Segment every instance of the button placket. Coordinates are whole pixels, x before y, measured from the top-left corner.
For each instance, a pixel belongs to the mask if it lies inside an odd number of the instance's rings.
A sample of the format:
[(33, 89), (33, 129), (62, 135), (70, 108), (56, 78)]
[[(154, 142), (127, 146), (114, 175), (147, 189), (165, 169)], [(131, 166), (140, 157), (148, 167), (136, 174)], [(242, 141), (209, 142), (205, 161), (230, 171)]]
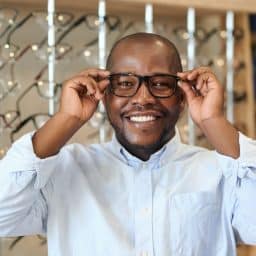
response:
[(152, 237), (153, 239), (152, 228), (152, 191), (151, 170), (147, 164), (143, 163), (138, 170), (135, 180), (135, 190), (136, 188), (135, 195), (135, 237), (136, 255), (141, 256), (147, 256), (152, 255), (153, 248), (153, 244)]

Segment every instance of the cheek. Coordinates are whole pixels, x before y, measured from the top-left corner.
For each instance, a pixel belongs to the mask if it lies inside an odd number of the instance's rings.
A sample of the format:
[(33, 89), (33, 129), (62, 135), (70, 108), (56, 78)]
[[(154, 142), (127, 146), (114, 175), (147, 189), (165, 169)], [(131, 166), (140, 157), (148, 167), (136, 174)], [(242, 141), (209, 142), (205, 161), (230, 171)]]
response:
[(168, 99), (164, 100), (161, 101), (161, 104), (166, 110), (170, 116), (179, 116), (180, 112), (182, 112), (183, 108), (182, 100), (181, 99), (177, 97), (173, 97), (172, 99)]
[(116, 123), (116, 122), (120, 122), (121, 115), (123, 107), (127, 104), (123, 98), (120, 98), (110, 95), (105, 98), (105, 107), (108, 114), (108, 116), (111, 122)]

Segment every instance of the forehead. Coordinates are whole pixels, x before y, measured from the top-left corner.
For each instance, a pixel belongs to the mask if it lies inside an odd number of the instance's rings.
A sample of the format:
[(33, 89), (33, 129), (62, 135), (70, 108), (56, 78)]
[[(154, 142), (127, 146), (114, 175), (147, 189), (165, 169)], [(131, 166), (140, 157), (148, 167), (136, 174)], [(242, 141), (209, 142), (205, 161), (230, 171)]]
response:
[[(121, 71), (127, 71), (128, 68), (130, 72), (131, 71), (136, 71), (145, 70), (145, 72), (150, 72), (150, 70), (161, 72), (177, 72), (177, 55), (173, 48), (169, 45), (159, 40), (143, 40), (137, 41), (132, 40), (128, 40), (123, 42), (116, 46), (112, 53), (111, 59), (111, 63), (110, 68), (112, 72)], [(126, 70), (119, 70), (124, 69)]]

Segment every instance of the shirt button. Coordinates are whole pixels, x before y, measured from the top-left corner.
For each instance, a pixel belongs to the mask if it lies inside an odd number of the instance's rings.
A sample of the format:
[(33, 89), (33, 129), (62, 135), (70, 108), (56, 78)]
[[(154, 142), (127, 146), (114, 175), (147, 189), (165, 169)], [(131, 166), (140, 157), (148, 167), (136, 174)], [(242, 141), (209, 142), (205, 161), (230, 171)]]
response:
[(150, 211), (151, 210), (147, 207), (146, 207), (142, 209), (142, 216), (146, 216), (149, 215)]
[(142, 169), (146, 169), (147, 168), (147, 164), (143, 163), (142, 162), (142, 167), (141, 165)]

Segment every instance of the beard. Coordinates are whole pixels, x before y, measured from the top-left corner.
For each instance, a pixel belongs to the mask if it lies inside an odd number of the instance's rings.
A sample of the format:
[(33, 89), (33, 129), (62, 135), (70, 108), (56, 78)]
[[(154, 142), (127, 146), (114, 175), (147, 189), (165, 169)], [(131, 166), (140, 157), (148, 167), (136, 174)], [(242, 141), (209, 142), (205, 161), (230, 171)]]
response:
[(175, 125), (172, 125), (173, 122), (169, 122), (169, 125), (164, 128), (160, 134), (160, 136), (153, 142), (149, 144), (141, 144), (132, 142), (132, 140), (128, 138), (134, 135), (130, 134), (128, 135), (123, 129), (113, 123), (107, 112), (107, 114), (109, 122), (113, 129), (116, 137), (118, 141), (127, 151), (133, 155), (137, 156), (135, 152), (144, 152), (150, 155), (154, 154), (156, 152), (162, 148), (168, 141), (170, 141), (175, 134)]

